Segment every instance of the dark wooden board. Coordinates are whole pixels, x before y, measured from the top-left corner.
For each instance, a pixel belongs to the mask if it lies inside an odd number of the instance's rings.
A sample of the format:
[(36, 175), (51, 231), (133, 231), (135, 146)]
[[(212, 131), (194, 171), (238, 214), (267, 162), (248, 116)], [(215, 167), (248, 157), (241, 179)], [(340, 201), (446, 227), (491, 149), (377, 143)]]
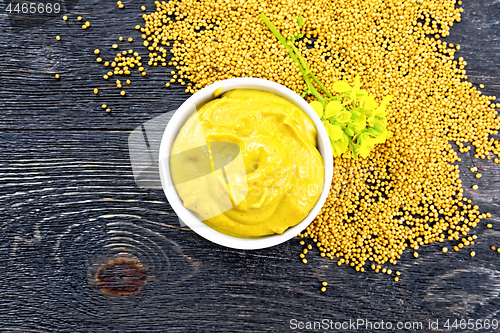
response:
[[(290, 331), (290, 320), (309, 321), (326, 319), (341, 322), (360, 319), (388, 322), (421, 321), (428, 332), (427, 320), (466, 319), (500, 319), (500, 254), (489, 250), (490, 245), (500, 246), (500, 167), (488, 161), (473, 160), (466, 153), (461, 166), (464, 188), (470, 188), (473, 177), (466, 167), (477, 164), (483, 174), (478, 191), (466, 194), (484, 210), (493, 213), (491, 230), (482, 223), (474, 232), (480, 237), (472, 249), (478, 254), (473, 259), (464, 251), (442, 254), (438, 244), (423, 247), (417, 260), (407, 251), (396, 267), (402, 274), (399, 283), (386, 275), (370, 273), (362, 274), (318, 256), (317, 249), (308, 254), (308, 264), (301, 264), (299, 238), (266, 250), (238, 251), (214, 245), (179, 225), (161, 190), (137, 188), (133, 177), (127, 145), (128, 135), (140, 124), (166, 111), (175, 109), (187, 96), (180, 87), (166, 89), (163, 84), (170, 78), (163, 67), (148, 71), (147, 79), (134, 75), (126, 97), (119, 96), (118, 89), (102, 80), (102, 66), (96, 63), (93, 49), (116, 43), (119, 36), (136, 38), (131, 47), (143, 54), (134, 25), (141, 22), (139, 4), (118, 11), (114, 2), (79, 1), (69, 16), (74, 22), (64, 22), (58, 18), (27, 29), (11, 29), (8, 16), (0, 16), (0, 257), (3, 271), (0, 275), (0, 332), (267, 332)], [(474, 84), (486, 84), (485, 93), (500, 96), (500, 3), (482, 0), (464, 4), (462, 23), (454, 24), (449, 40), (462, 46), (459, 55), (466, 59), (469, 78)], [(97, 290), (93, 276), (97, 266), (117, 251), (128, 251), (141, 259), (148, 277), (143, 289), (131, 296), (108, 296)], [(75, 13), (91, 20), (92, 26), (87, 32), (74, 23)], [(319, 291), (322, 280), (330, 283), (325, 294)], [(113, 110), (109, 115), (99, 106), (107, 103)], [(92, 91), (95, 86), (102, 91), (96, 97)], [(60, 81), (53, 78), (55, 73), (61, 73)], [(55, 40), (56, 35), (63, 37), (61, 43)], [(359, 332), (371, 331), (360, 326)]]

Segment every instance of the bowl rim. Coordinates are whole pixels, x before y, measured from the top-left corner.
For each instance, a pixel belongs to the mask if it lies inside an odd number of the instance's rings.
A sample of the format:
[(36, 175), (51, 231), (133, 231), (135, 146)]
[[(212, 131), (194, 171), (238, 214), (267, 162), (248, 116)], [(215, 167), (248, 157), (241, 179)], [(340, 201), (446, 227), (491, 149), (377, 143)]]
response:
[[(283, 243), (294, 237), (305, 229), (314, 219), (320, 211), (329, 194), (333, 172), (333, 155), (329, 137), (324, 126), (314, 110), (305, 100), (293, 91), (283, 85), (264, 79), (243, 77), (245, 78), (233, 78), (216, 82), (200, 90), (188, 98), (175, 112), (165, 128), (162, 138), (159, 151), (159, 170), (162, 187), (169, 203), (179, 219), (199, 235), (212, 242), (227, 247), (237, 249), (252, 250), (270, 247)], [(194, 106), (199, 107), (215, 98), (213, 94), (218, 88), (222, 88), (221, 94), (227, 91), (237, 89), (253, 89), (271, 92), (290, 101), (308, 115), (316, 127), (317, 131), (317, 147), (323, 159), (325, 176), (325, 181), (321, 195), (307, 216), (299, 223), (280, 234), (271, 235), (253, 238), (242, 238), (226, 235), (211, 228), (203, 222), (184, 206), (172, 182), (170, 174), (170, 154), (174, 141), (185, 122), (197, 110)]]

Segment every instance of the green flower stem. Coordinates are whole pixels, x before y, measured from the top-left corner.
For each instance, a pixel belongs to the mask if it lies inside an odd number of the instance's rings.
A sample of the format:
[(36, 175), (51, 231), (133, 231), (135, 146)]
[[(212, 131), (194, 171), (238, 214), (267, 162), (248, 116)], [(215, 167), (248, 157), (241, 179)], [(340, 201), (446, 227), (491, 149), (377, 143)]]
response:
[(307, 64), (304, 59), (300, 54), (299, 50), (291, 43), (291, 47), (293, 51), (297, 54), (297, 56), (306, 72), (329, 98), (333, 97), (331, 93), (324, 86), (315, 76), (312, 72), (308, 67)]
[(314, 81), (325, 93), (329, 98), (333, 98), (330, 92), (325, 88), (308, 67), (304, 59), (300, 54), (297, 48), (290, 42), (285, 39), (263, 12), (262, 14), (261, 12), (260, 17), (268, 27), (270, 30), (287, 50), (289, 54), (292, 59), (297, 65), (299, 69), (308, 88), (308, 91), (314, 95), (322, 104), (325, 104), (325, 99), (321, 95), (316, 89), (312, 83), (308, 76), (310, 76)]

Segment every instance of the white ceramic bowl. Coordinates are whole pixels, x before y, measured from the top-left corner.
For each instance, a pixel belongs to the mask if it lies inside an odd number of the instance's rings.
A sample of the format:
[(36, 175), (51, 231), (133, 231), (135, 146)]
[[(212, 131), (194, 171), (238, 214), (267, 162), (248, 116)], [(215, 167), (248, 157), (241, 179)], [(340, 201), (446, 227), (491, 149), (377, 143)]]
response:
[[(329, 193), (333, 170), (333, 159), (331, 146), (327, 132), (315, 112), (304, 99), (291, 90), (280, 84), (263, 79), (253, 78), (235, 78), (217, 82), (197, 92), (184, 102), (174, 114), (166, 127), (162, 139), (159, 154), (159, 168), (162, 187), (171, 206), (181, 220), (194, 231), (211, 242), (228, 247), (238, 249), (258, 249), (270, 247), (284, 242), (294, 237), (306, 228), (314, 219), (322, 207)], [(306, 113), (314, 123), (317, 129), (317, 147), (323, 158), (325, 177), (325, 183), (319, 199), (305, 219), (298, 224), (288, 229), (282, 234), (271, 235), (255, 238), (241, 238), (229, 236), (219, 232), (209, 227), (184, 206), (172, 183), (170, 171), (170, 156), (173, 143), (183, 125), (196, 110), (193, 105), (199, 108), (214, 98), (213, 93), (222, 86), (222, 93), (234, 89), (253, 89), (271, 92), (290, 101)]]

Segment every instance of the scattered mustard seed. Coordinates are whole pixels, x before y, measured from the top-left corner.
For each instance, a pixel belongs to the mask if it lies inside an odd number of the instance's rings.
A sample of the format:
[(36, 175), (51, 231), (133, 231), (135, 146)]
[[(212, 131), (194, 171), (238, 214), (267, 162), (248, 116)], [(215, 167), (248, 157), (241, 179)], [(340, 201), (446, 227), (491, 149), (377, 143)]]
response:
[(86, 25), (82, 25), (82, 27), (85, 31), (87, 28), (87, 26)]
[(60, 75), (59, 74), (55, 74), (55, 78), (58, 79), (60, 78)]
[(170, 83), (166, 83), (165, 85), (166, 87), (170, 87)]
[(99, 49), (95, 49), (94, 52), (97, 56), (100, 52), (100, 50)]
[(303, 258), (305, 259), (302, 259), (302, 260), (305, 265), (307, 263), (307, 259)]
[(106, 104), (102, 104), (102, 108), (105, 109), (107, 108), (107, 105)]
[(111, 111), (111, 109), (107, 108), (106, 111), (108, 113), (112, 112)]
[(495, 246), (491, 246), (490, 249), (494, 251), (496, 250), (496, 247)]
[(473, 250), (471, 253), (470, 251), (470, 256), (473, 257), (475, 256), (475, 252)]
[(475, 165), (474, 167), (471, 167), (470, 170), (471, 172), (475, 172), (479, 170), (478, 169)]
[(321, 283), (323, 284), (322, 285), (325, 287), (329, 284), (325, 281)]
[(472, 188), (473, 190), (477, 190), (478, 189), (478, 185), (473, 185)]
[(487, 228), (492, 228), (492, 224), (487, 224)]
[(482, 89), (485, 87), (484, 84), (479, 84), (479, 87)]
[(90, 23), (88, 20), (86, 23), (85, 21), (85, 26), (90, 27)]
[(448, 252), (448, 248), (447, 247), (443, 247), (442, 250), (443, 254), (444, 253)]
[(56, 41), (57, 39), (58, 41), (62, 39), (61, 38), (58, 34), (56, 37)]
[(497, 252), (499, 252), (500, 254), (500, 248), (497, 248)]
[(95, 60), (100, 63), (101, 61), (102, 63), (102, 58), (99, 57)]
[(141, 29), (140, 25), (136, 25), (135, 28), (137, 30)]
[(478, 173), (474, 176), (477, 178), (481, 178), (482, 176), (482, 174)]
[(145, 6), (141, 6), (141, 10), (144, 11), (146, 10), (146, 7)]
[(322, 287), (321, 290), (322, 292), (326, 292), (326, 288), (324, 287)]
[(402, 274), (398, 271), (396, 271), (396, 275), (399, 276)]
[(63, 17), (64, 22), (65, 21), (69, 20), (68, 19), (68, 18), (65, 14)]
[(117, 44), (113, 44), (112, 47), (114, 49), (118, 48), (118, 45)]
[(98, 89), (96, 88), (94, 88), (93, 92), (94, 90), (94, 94), (98, 94)]
[(398, 282), (399, 281), (399, 277), (396, 276), (394, 279), (395, 282)]
[(126, 80), (127, 85), (128, 84), (131, 84), (131, 81), (130, 80)]
[(128, 38), (128, 42), (133, 42), (133, 38)]
[(77, 18), (78, 21), (81, 21), (82, 19), (81, 15), (80, 17), (79, 15)]
[(417, 252), (413, 252), (415, 253), (413, 254), (415, 258), (418, 258), (419, 254)]
[(121, 35), (119, 38), (119, 41), (123, 41), (123, 37)]

